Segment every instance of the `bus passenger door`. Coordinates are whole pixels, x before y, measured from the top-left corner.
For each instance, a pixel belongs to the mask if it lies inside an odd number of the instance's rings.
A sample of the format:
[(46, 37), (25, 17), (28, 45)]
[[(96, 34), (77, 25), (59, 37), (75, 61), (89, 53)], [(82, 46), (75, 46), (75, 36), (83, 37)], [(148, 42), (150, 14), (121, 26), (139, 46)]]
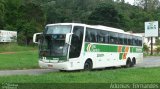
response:
[(75, 26), (73, 30), (73, 35), (72, 36), (70, 48), (69, 55), (69, 59), (73, 59), (76, 63), (80, 63), (79, 64), (75, 64), (75, 66), (80, 67), (78, 66), (82, 63), (78, 62), (81, 60), (80, 57), (82, 46), (83, 42), (84, 28), (85, 27), (79, 26)]

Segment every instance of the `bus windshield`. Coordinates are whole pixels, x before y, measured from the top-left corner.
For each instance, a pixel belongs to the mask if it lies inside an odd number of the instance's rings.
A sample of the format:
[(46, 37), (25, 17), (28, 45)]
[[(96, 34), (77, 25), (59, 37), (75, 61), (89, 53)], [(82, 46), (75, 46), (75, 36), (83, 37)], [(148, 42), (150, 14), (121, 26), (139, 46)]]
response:
[(43, 35), (41, 40), (40, 41), (40, 56), (44, 57), (48, 56), (47, 57), (51, 56), (49, 57), (58, 57), (56, 56), (62, 57), (67, 56), (68, 48), (69, 45), (65, 43), (65, 38), (67, 33), (70, 33), (71, 29), (71, 26), (67, 25), (69, 26), (55, 25), (57, 26), (50, 26), (46, 27), (46, 29)]
[(45, 34), (66, 34), (71, 32), (71, 30), (72, 26), (70, 25), (54, 25), (52, 26), (47, 26), (45, 32)]

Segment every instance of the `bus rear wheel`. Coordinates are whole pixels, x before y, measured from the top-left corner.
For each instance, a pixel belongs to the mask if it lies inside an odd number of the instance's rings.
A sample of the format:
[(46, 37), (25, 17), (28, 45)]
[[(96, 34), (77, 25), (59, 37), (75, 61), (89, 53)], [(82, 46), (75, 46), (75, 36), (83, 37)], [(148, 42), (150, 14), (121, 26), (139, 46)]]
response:
[(92, 65), (93, 67), (92, 61), (90, 59), (86, 61), (84, 65), (84, 69), (85, 71), (89, 71), (92, 70)]
[(135, 56), (132, 60), (132, 66), (131, 64), (132, 67), (136, 65), (136, 61)]
[(124, 67), (128, 68), (132, 66), (132, 62), (130, 58), (128, 58), (126, 64), (126, 66)]

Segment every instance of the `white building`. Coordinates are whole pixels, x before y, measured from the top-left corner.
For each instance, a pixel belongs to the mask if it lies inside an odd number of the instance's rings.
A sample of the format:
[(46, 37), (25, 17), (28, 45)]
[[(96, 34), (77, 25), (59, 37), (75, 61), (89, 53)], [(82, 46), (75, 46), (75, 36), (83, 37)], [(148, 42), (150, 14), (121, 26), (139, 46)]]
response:
[(4, 30), (0, 30), (0, 43), (11, 42), (17, 42), (17, 31), (10, 31)]
[[(141, 34), (143, 37), (143, 43), (146, 44), (150, 49), (151, 47), (151, 38), (149, 37), (145, 37), (145, 33), (133, 33), (136, 34)], [(156, 37), (153, 37), (153, 42), (152, 40), (153, 44), (153, 49), (156, 49), (158, 47), (155, 45), (156, 41)]]

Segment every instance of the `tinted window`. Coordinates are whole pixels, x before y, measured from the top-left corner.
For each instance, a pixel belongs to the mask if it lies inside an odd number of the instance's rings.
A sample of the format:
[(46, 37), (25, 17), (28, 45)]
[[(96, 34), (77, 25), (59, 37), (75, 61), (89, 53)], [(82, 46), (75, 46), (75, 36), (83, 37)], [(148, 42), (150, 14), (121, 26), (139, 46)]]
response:
[(109, 43), (109, 33), (110, 32), (106, 31), (102, 33), (106, 33), (104, 34), (105, 38), (105, 43)]
[(113, 44), (118, 44), (118, 33), (113, 32), (109, 32), (110, 36), (110, 43)]
[(128, 35), (124, 34), (124, 45), (128, 45), (128, 41), (127, 36)]
[(138, 44), (139, 42), (138, 46), (142, 46), (142, 38), (140, 37), (138, 37), (138, 42), (139, 40)]
[(134, 46), (138, 46), (139, 45), (139, 41), (137, 36), (133, 36), (133, 44)]
[(123, 45), (124, 43), (124, 34), (119, 34), (119, 38), (118, 36), (119, 40), (119, 44)]
[(133, 46), (136, 46), (136, 37), (134, 35), (132, 39)]
[(135, 38), (136, 41), (135, 42), (137, 47), (139, 44), (139, 42), (138, 37), (135, 37), (136, 39)]
[(88, 42), (97, 42), (97, 34), (96, 30), (91, 28), (87, 28), (86, 31), (86, 37), (85, 41)]
[(127, 35), (128, 43), (128, 45), (132, 45), (133, 41), (132, 43), (132, 36), (131, 35)]
[(107, 32), (105, 31), (98, 30), (97, 34), (98, 32), (97, 36), (99, 44), (100, 43), (105, 43), (106, 39), (105, 41), (105, 37), (107, 34)]

